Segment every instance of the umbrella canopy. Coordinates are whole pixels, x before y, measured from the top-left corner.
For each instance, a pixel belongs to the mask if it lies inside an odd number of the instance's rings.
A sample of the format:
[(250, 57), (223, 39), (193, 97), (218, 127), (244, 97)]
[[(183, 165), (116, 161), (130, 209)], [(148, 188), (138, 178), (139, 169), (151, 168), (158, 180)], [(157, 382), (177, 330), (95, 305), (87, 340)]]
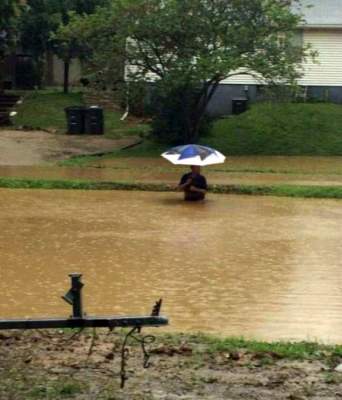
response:
[(190, 165), (205, 166), (215, 164), (223, 163), (225, 160), (225, 156), (216, 150), (205, 146), (198, 145), (192, 144), (187, 145), (179, 146), (170, 149), (161, 155), (163, 157), (172, 163), (178, 165)]

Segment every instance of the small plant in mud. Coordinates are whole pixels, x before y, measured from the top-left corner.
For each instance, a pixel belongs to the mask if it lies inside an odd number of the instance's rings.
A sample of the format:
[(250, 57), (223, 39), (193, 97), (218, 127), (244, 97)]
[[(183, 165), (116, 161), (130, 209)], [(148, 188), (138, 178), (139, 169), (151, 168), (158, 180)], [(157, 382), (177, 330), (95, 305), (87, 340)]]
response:
[(40, 384), (34, 387), (28, 394), (28, 398), (32, 399), (51, 399), (72, 398), (79, 394), (83, 392), (86, 388), (85, 386), (73, 381), (57, 381), (57, 382), (45, 384)]

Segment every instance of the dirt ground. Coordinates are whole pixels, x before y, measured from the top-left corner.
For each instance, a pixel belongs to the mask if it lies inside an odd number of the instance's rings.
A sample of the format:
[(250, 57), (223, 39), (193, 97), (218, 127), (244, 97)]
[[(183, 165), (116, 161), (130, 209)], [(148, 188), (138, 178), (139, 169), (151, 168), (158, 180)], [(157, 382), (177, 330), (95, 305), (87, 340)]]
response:
[(131, 137), (115, 140), (107, 139), (102, 136), (90, 135), (73, 136), (71, 135), (60, 135), (43, 131), (21, 131), (0, 129), (0, 165), (39, 165), (45, 162), (62, 160), (72, 156), (105, 153), (131, 145), (139, 141), (139, 137)]
[(58, 399), (101, 400), (224, 400), (305, 400), (329, 400), (342, 398), (342, 374), (334, 371), (335, 366), (342, 360), (322, 356), (321, 360), (299, 361), (284, 359), (273, 353), (254, 353), (242, 350), (228, 353), (216, 352), (208, 352), (205, 346), (198, 341), (192, 342), (189, 338), (177, 343), (159, 339), (152, 345), (151, 366), (147, 369), (142, 368), (142, 355), (137, 345), (130, 346), (127, 367), (128, 380), (124, 389), (120, 389), (120, 345), (124, 336), (116, 333), (100, 333), (95, 340), (92, 331), (73, 337), (71, 332), (0, 332), (0, 400)]

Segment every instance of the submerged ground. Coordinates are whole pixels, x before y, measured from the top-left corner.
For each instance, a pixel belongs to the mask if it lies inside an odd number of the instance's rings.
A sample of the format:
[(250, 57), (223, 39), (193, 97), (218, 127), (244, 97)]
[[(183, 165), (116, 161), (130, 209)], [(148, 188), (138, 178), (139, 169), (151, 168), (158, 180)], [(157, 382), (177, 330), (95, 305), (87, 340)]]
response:
[[(110, 335), (102, 331), (96, 339), (92, 330), (75, 337), (71, 331), (37, 332), (0, 332), (0, 400), (64, 399), (95, 400), (271, 400), (342, 399), (342, 374), (335, 369), (342, 361), (342, 348), (303, 343), (291, 344), (290, 340), (341, 342), (341, 212), (340, 200), (267, 198), (209, 194), (208, 201), (197, 205), (184, 204), (177, 193), (0, 189), (0, 318), (57, 315), (70, 315), (70, 307), (59, 298), (69, 287), (67, 274), (76, 270), (84, 273), (86, 310), (91, 314), (147, 314), (156, 299), (164, 297), (164, 312), (170, 318), (169, 337), (160, 329), (153, 348), (152, 369), (140, 369), (142, 358), (136, 346), (130, 346), (129, 380), (124, 391), (119, 389), (120, 349), (122, 334)], [(184, 171), (156, 158), (165, 148), (151, 145), (148, 141), (138, 148), (122, 152), (117, 151), (146, 133), (149, 127), (137, 121), (121, 122), (119, 113), (106, 112), (107, 138), (71, 137), (53, 133), (65, 131), (64, 106), (84, 103), (80, 93), (67, 98), (58, 93), (47, 93), (42, 102), (41, 93), (35, 93), (21, 107), (15, 122), (16, 127), (43, 128), (50, 132), (0, 131), (0, 186), (16, 188), (112, 188), (170, 190)], [(204, 170), (214, 191), (304, 197), (342, 197), (342, 157), (303, 157), (298, 154), (341, 155), (340, 105), (279, 105), (270, 113), (270, 105), (261, 105), (240, 117), (219, 121), (206, 141), (228, 155), (227, 163)], [(271, 340), (287, 339), (285, 344), (248, 343), (242, 340), (207, 338), (202, 334), (178, 335), (179, 330), (191, 332), (204, 331), (223, 337), (231, 335)], [(69, 160), (61, 166), (51, 163), (74, 155), (115, 151), (104, 157), (83, 157)], [(231, 158), (231, 154), (252, 154), (291, 154), (297, 157), (244, 156)]]
[(161, 296), (164, 300), (164, 311), (170, 318), (172, 331), (208, 332), (225, 336), (233, 335), (268, 340), (321, 340), (339, 343), (342, 339), (342, 315), (339, 308), (342, 302), (340, 253), (342, 210), (339, 200), (314, 200), (245, 196), (210, 195), (204, 204), (186, 204), (178, 193), (166, 193), (115, 191), (13, 190), (0, 189), (1, 252), (0, 257), (1, 272), (0, 291), (5, 298), (0, 303), (0, 316), (11, 317), (70, 315), (70, 307), (59, 298), (69, 287), (68, 273), (77, 271), (84, 274), (85, 310), (91, 314), (146, 314)]

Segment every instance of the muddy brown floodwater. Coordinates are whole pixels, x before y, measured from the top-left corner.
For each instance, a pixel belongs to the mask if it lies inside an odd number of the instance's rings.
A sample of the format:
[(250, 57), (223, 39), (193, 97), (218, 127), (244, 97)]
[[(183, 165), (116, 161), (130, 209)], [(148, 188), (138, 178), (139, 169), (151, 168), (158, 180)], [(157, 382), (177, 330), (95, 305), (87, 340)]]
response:
[(149, 312), (154, 301), (160, 297), (164, 299), (164, 313), (169, 316), (171, 323), (169, 329), (175, 331), (197, 331), (225, 335), (240, 335), (262, 339), (315, 339), (328, 342), (342, 340), (342, 205), (341, 201), (213, 195), (203, 204), (185, 204), (176, 193), (14, 190), (1, 189), (0, 194), (0, 317), (20, 317), (69, 315), (71, 308), (59, 298), (69, 287), (68, 273), (77, 271), (84, 274), (85, 290), (85, 307), (88, 314), (137, 314)]

